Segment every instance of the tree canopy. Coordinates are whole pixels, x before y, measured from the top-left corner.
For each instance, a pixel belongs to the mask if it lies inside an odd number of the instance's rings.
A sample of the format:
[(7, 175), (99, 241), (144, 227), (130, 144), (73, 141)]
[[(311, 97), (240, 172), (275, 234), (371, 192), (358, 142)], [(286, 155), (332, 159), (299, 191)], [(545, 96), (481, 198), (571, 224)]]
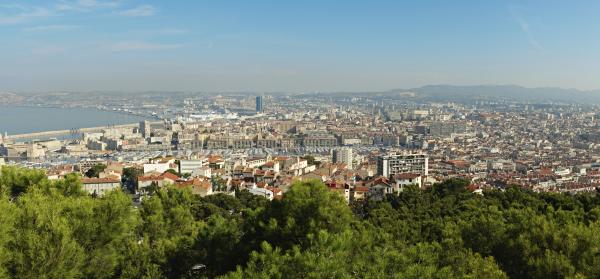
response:
[(97, 164), (93, 166), (90, 169), (85, 172), (85, 175), (90, 178), (99, 177), (99, 174), (104, 171), (107, 167), (106, 165), (102, 164)]
[(600, 197), (594, 193), (575, 195), (533, 192), (516, 188), (473, 194), (466, 189), (468, 181), (450, 180), (425, 190), (407, 186), (400, 195), (389, 195), (382, 201), (357, 201), (349, 207), (338, 193), (330, 191), (319, 181), (295, 182), (281, 200), (270, 201), (245, 191), (237, 191), (235, 196), (220, 194), (203, 197), (193, 195), (189, 189), (159, 188), (136, 208), (128, 195), (117, 189), (97, 199), (82, 191), (78, 175), (70, 175), (61, 180), (49, 181), (42, 171), (3, 166), (0, 175), (0, 278), (453, 278), (600, 278)]

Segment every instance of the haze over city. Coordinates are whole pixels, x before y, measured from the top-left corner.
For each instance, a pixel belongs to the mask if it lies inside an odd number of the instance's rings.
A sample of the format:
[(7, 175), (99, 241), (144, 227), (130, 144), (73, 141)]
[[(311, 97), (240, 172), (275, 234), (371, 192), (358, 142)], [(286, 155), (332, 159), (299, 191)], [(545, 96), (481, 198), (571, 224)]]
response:
[(346, 1), (241, 1), (39, 0), (27, 1), (3, 1), (0, 5), (0, 63), (0, 91), (92, 91), (96, 90), (129, 91), (163, 90), (174, 91), (280, 91), (291, 92), (314, 91), (376, 91), (436, 84), (475, 85), (480, 84), (513, 84), (531, 87), (556, 87), (586, 89), (600, 89), (596, 73), (600, 71), (600, 23), (600, 3), (593, 1)]

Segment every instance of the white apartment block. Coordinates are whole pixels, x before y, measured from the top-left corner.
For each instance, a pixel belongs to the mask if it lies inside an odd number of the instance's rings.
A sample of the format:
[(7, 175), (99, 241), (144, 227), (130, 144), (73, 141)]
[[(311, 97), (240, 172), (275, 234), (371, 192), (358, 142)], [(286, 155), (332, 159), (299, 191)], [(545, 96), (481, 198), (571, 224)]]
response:
[(399, 151), (394, 151), (384, 155), (379, 156), (377, 160), (377, 174), (388, 177), (403, 173), (418, 173), (424, 175), (428, 175), (428, 158), (427, 154), (421, 152)]

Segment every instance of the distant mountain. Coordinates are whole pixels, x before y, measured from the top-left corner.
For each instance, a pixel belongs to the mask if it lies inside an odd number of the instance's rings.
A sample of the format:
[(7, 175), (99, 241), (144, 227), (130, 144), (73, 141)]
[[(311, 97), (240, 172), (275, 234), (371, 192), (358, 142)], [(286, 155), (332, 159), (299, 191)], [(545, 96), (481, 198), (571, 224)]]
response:
[(557, 102), (600, 103), (600, 90), (586, 91), (575, 89), (568, 89), (552, 87), (530, 88), (514, 85), (476, 85), (468, 86), (446, 85), (430, 85), (422, 87), (409, 89), (393, 89), (383, 94), (401, 95), (411, 92), (420, 98), (458, 100), (469, 98), (474, 99), (504, 98), (525, 101), (550, 102)]

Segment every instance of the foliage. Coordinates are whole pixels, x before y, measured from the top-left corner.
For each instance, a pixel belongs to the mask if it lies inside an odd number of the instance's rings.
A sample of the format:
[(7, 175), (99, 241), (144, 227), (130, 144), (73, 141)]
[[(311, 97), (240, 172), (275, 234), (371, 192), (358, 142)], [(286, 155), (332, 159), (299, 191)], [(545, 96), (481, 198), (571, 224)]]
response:
[(41, 171), (4, 166), (0, 177), (0, 278), (339, 278), (600, 278), (600, 198), (594, 194), (571, 195), (533, 192), (517, 188), (485, 192), (481, 196), (466, 190), (467, 181), (450, 180), (425, 190), (407, 186), (400, 195), (389, 195), (382, 201), (360, 201), (348, 206), (340, 195), (330, 191), (319, 181), (295, 182), (282, 200), (269, 201), (246, 191), (236, 191), (235, 196), (220, 194), (203, 197), (193, 196), (189, 189), (158, 188), (136, 208), (129, 197), (119, 190), (96, 199), (81, 191), (80, 175), (70, 175), (61, 180), (49, 181)]
[(105, 170), (107, 166), (103, 164), (97, 164), (93, 166), (88, 170), (86, 171), (85, 176), (91, 178), (95, 178), (99, 177), (99, 174)]
[(321, 164), (321, 162), (316, 160), (314, 156), (310, 155), (308, 155), (301, 158), (307, 160), (307, 164), (309, 165), (313, 165), (320, 166)]
[(46, 178), (46, 177), (43, 171), (39, 170), (26, 169), (9, 166), (3, 166), (0, 170), (0, 196), (4, 196), (7, 197), (12, 196), (16, 196), (27, 191), (32, 185), (38, 184)]
[(181, 177), (181, 174), (176, 170), (171, 168), (169, 169), (168, 169), (164, 172), (168, 173), (167, 172), (175, 175), (179, 177)]
[(137, 189), (136, 189), (138, 182), (138, 177), (143, 175), (143, 169), (131, 167), (127, 168), (123, 168), (122, 182), (123, 186), (127, 189), (132, 193), (135, 193)]

